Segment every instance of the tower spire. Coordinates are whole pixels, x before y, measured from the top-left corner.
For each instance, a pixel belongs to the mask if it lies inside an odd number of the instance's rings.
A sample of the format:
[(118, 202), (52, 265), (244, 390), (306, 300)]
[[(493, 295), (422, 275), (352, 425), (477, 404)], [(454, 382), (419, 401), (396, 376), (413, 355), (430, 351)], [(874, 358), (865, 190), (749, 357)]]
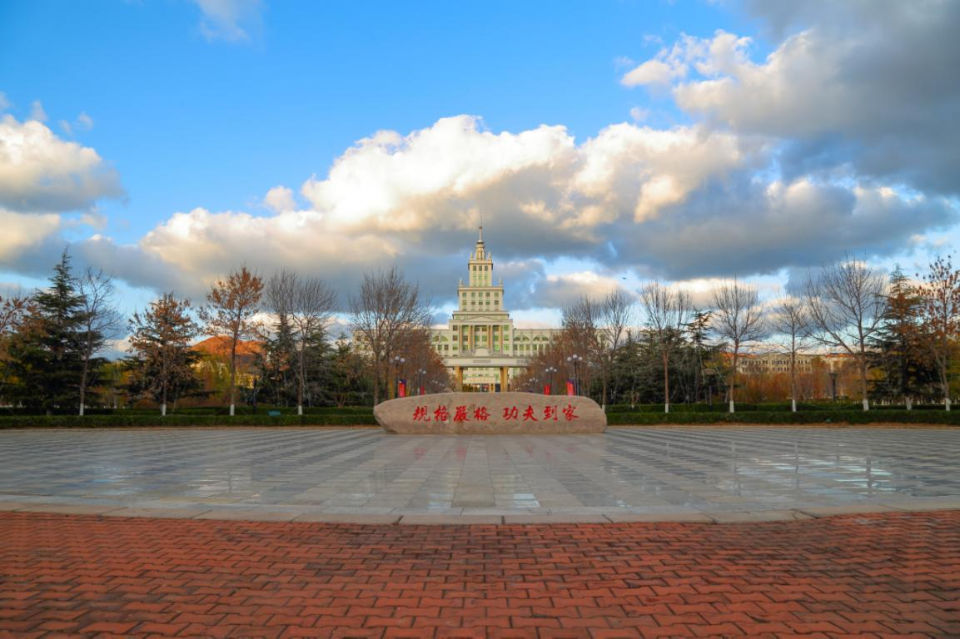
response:
[(483, 243), (482, 231), (483, 229), (482, 221), (482, 217), (481, 216), (478, 232), (479, 233), (478, 238), (478, 243)]

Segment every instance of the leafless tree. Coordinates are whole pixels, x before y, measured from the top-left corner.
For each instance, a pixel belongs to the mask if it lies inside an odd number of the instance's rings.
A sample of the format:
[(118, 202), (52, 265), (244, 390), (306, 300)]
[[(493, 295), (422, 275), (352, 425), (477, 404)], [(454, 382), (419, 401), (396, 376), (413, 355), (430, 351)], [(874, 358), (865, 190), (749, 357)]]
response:
[(89, 384), (91, 364), (94, 355), (103, 348), (106, 341), (116, 336), (122, 324), (122, 317), (113, 305), (114, 286), (111, 277), (101, 271), (88, 268), (76, 281), (77, 290), (82, 302), (81, 349), (82, 364), (79, 388), (79, 415), (84, 416), (86, 393)]
[(317, 278), (300, 278), (293, 272), (284, 269), (272, 276), (267, 285), (267, 299), (271, 310), (280, 322), (289, 321), (296, 343), (297, 369), (297, 393), (298, 415), (303, 415), (303, 401), (306, 384), (306, 363), (308, 343), (323, 333), (336, 302), (335, 292), (322, 280)]
[(253, 338), (257, 335), (257, 326), (253, 318), (259, 309), (264, 285), (262, 279), (243, 266), (240, 270), (232, 273), (224, 280), (218, 280), (212, 287), (207, 296), (207, 305), (200, 309), (200, 317), (206, 323), (205, 331), (212, 336), (227, 336), (230, 344), (230, 416), (235, 415), (236, 385), (236, 370), (237, 348), (241, 340)]
[(713, 315), (713, 328), (722, 338), (728, 341), (732, 356), (729, 389), (729, 413), (735, 412), (734, 390), (736, 384), (739, 355), (741, 348), (766, 336), (766, 327), (757, 289), (734, 280), (731, 284), (721, 286), (713, 292), (713, 300), (715, 311)]
[(820, 343), (832, 348), (839, 348), (846, 352), (854, 359), (859, 373), (863, 410), (869, 410), (867, 378), (867, 345), (870, 338), (878, 329), (882, 321), (886, 300), (886, 282), (883, 276), (860, 261), (848, 258), (836, 264), (823, 267), (818, 274), (807, 281), (805, 295), (815, 339)]
[(793, 412), (797, 412), (797, 354), (806, 349), (806, 338), (808, 337), (810, 320), (807, 308), (801, 299), (785, 296), (779, 300), (774, 308), (771, 318), (771, 328), (783, 336), (785, 349), (790, 358), (791, 408)]
[(600, 355), (599, 359), (602, 379), (602, 406), (606, 406), (608, 399), (608, 389), (610, 373), (616, 353), (627, 337), (628, 327), (632, 317), (632, 303), (628, 296), (618, 289), (608, 294), (599, 304), (599, 325), (597, 329), (599, 344)]
[(601, 343), (600, 322), (603, 314), (601, 302), (596, 302), (585, 295), (562, 309), (562, 332), (558, 345), (570, 369), (570, 373), (577, 393), (582, 393), (582, 388), (591, 388), (591, 369), (602, 367), (603, 348)]
[(429, 309), (420, 296), (418, 287), (405, 281), (395, 265), (388, 271), (364, 275), (359, 294), (349, 300), (354, 339), (362, 344), (361, 349), (367, 352), (371, 360), (374, 377), (373, 391), (375, 404), (379, 403), (381, 391), (388, 377), (391, 357), (397, 352), (406, 332), (427, 327), (430, 319)]
[(645, 315), (647, 328), (654, 339), (660, 352), (663, 371), (664, 389), (664, 412), (669, 413), (670, 402), (669, 369), (670, 357), (675, 348), (682, 340), (690, 320), (691, 304), (688, 296), (683, 292), (670, 289), (658, 282), (652, 282), (641, 289), (640, 298)]
[(951, 341), (956, 338), (960, 325), (960, 269), (953, 269), (951, 256), (944, 258), (938, 256), (929, 266), (928, 271), (923, 276), (918, 292), (922, 301), (921, 307), (922, 319), (927, 334), (932, 338), (929, 349), (936, 366), (944, 398), (944, 404), (947, 411), (951, 409), (949, 374), (953, 345)]

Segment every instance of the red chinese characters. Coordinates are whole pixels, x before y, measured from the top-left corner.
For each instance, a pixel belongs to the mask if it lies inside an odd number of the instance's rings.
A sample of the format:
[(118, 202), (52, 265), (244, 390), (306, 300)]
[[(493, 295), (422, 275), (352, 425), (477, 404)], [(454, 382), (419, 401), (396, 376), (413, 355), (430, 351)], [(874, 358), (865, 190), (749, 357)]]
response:
[(567, 421), (575, 421), (578, 417), (576, 414), (576, 408), (572, 404), (568, 404), (563, 410), (563, 414)]
[(467, 410), (466, 406), (461, 405), (456, 407), (454, 416), (453, 421), (457, 423), (468, 421)]
[(438, 406), (434, 412), (434, 416), (436, 421), (446, 422), (449, 418), (449, 414), (446, 406)]
[(490, 416), (488, 409), (482, 406), (475, 409), (474, 414), (474, 418), (475, 420), (484, 422), (487, 421)]
[(558, 411), (556, 406), (545, 406), (544, 411), (543, 420), (549, 420), (558, 421)]
[(528, 405), (524, 412), (523, 417), (523, 421), (539, 421), (534, 415), (534, 410), (532, 406)]
[(519, 412), (517, 406), (511, 407), (505, 407), (503, 410), (503, 419), (506, 421), (517, 420), (519, 416)]
[(427, 406), (417, 406), (414, 411), (413, 416), (413, 421), (430, 421), (427, 410)]

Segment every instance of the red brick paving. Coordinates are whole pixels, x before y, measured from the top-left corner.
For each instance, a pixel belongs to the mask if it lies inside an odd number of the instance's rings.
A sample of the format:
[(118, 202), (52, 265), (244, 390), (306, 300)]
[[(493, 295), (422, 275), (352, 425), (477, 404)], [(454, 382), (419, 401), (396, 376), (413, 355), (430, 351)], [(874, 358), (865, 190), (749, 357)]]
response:
[(960, 511), (839, 516), (817, 520), (747, 524), (595, 524), (483, 526), (395, 526), (105, 518), (35, 513), (0, 513), (0, 636), (33, 637), (77, 636), (406, 637), (594, 638), (738, 636), (803, 637), (960, 636)]

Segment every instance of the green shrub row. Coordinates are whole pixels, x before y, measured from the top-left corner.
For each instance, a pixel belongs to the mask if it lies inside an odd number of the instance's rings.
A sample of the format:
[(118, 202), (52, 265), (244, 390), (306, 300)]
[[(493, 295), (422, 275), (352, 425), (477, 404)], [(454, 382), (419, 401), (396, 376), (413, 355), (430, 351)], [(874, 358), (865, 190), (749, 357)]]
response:
[(960, 425), (960, 411), (916, 411), (896, 410), (874, 411), (851, 410), (791, 412), (769, 411), (751, 411), (728, 413), (673, 412), (672, 405), (670, 414), (645, 412), (623, 413), (608, 413), (608, 425), (702, 424), (742, 423), (757, 424), (810, 424), (815, 423), (856, 424), (887, 423)]
[(369, 415), (352, 414), (334, 415), (282, 415), (273, 417), (265, 414), (228, 416), (216, 415), (192, 415), (176, 414), (163, 417), (156, 413), (150, 415), (136, 414), (89, 415), (82, 417), (75, 415), (34, 415), (0, 416), (0, 429), (21, 428), (97, 428), (130, 427), (213, 426), (367, 426), (376, 424), (371, 411)]
[[(849, 411), (858, 411), (863, 410), (860, 402), (798, 403), (797, 407), (799, 411), (807, 412), (811, 411), (824, 412)], [(712, 405), (704, 404), (670, 404), (670, 413), (726, 413), (729, 407), (726, 403), (718, 402)], [(780, 412), (791, 413), (791, 404), (787, 402), (753, 404), (737, 402), (736, 407), (737, 413), (748, 412), (762, 412), (767, 413)], [(645, 404), (633, 406), (627, 405), (611, 405), (606, 408), (607, 415), (621, 413), (663, 413), (663, 403), (659, 404)], [(905, 411), (904, 405), (885, 405), (871, 404), (871, 411)], [(932, 411), (944, 411), (944, 406), (940, 404), (926, 404), (924, 405), (914, 405), (913, 410)]]
[[(348, 406), (346, 407), (304, 407), (304, 415), (363, 415), (372, 418), (373, 410), (371, 406)], [(86, 408), (86, 416), (154, 416), (159, 415), (159, 408), (128, 408), (118, 409), (96, 408)], [(272, 412), (279, 412), (284, 415), (296, 416), (297, 411), (296, 407), (277, 407), (265, 405), (261, 405), (255, 408), (247, 406), (236, 406), (236, 415), (265, 416)], [(229, 407), (195, 407), (167, 411), (169, 416), (179, 415), (188, 416), (229, 416)], [(0, 418), (11, 416), (25, 416), (36, 415), (25, 409), (4, 407), (0, 409)], [(76, 409), (62, 411), (56, 411), (54, 415), (63, 416), (76, 416)]]

